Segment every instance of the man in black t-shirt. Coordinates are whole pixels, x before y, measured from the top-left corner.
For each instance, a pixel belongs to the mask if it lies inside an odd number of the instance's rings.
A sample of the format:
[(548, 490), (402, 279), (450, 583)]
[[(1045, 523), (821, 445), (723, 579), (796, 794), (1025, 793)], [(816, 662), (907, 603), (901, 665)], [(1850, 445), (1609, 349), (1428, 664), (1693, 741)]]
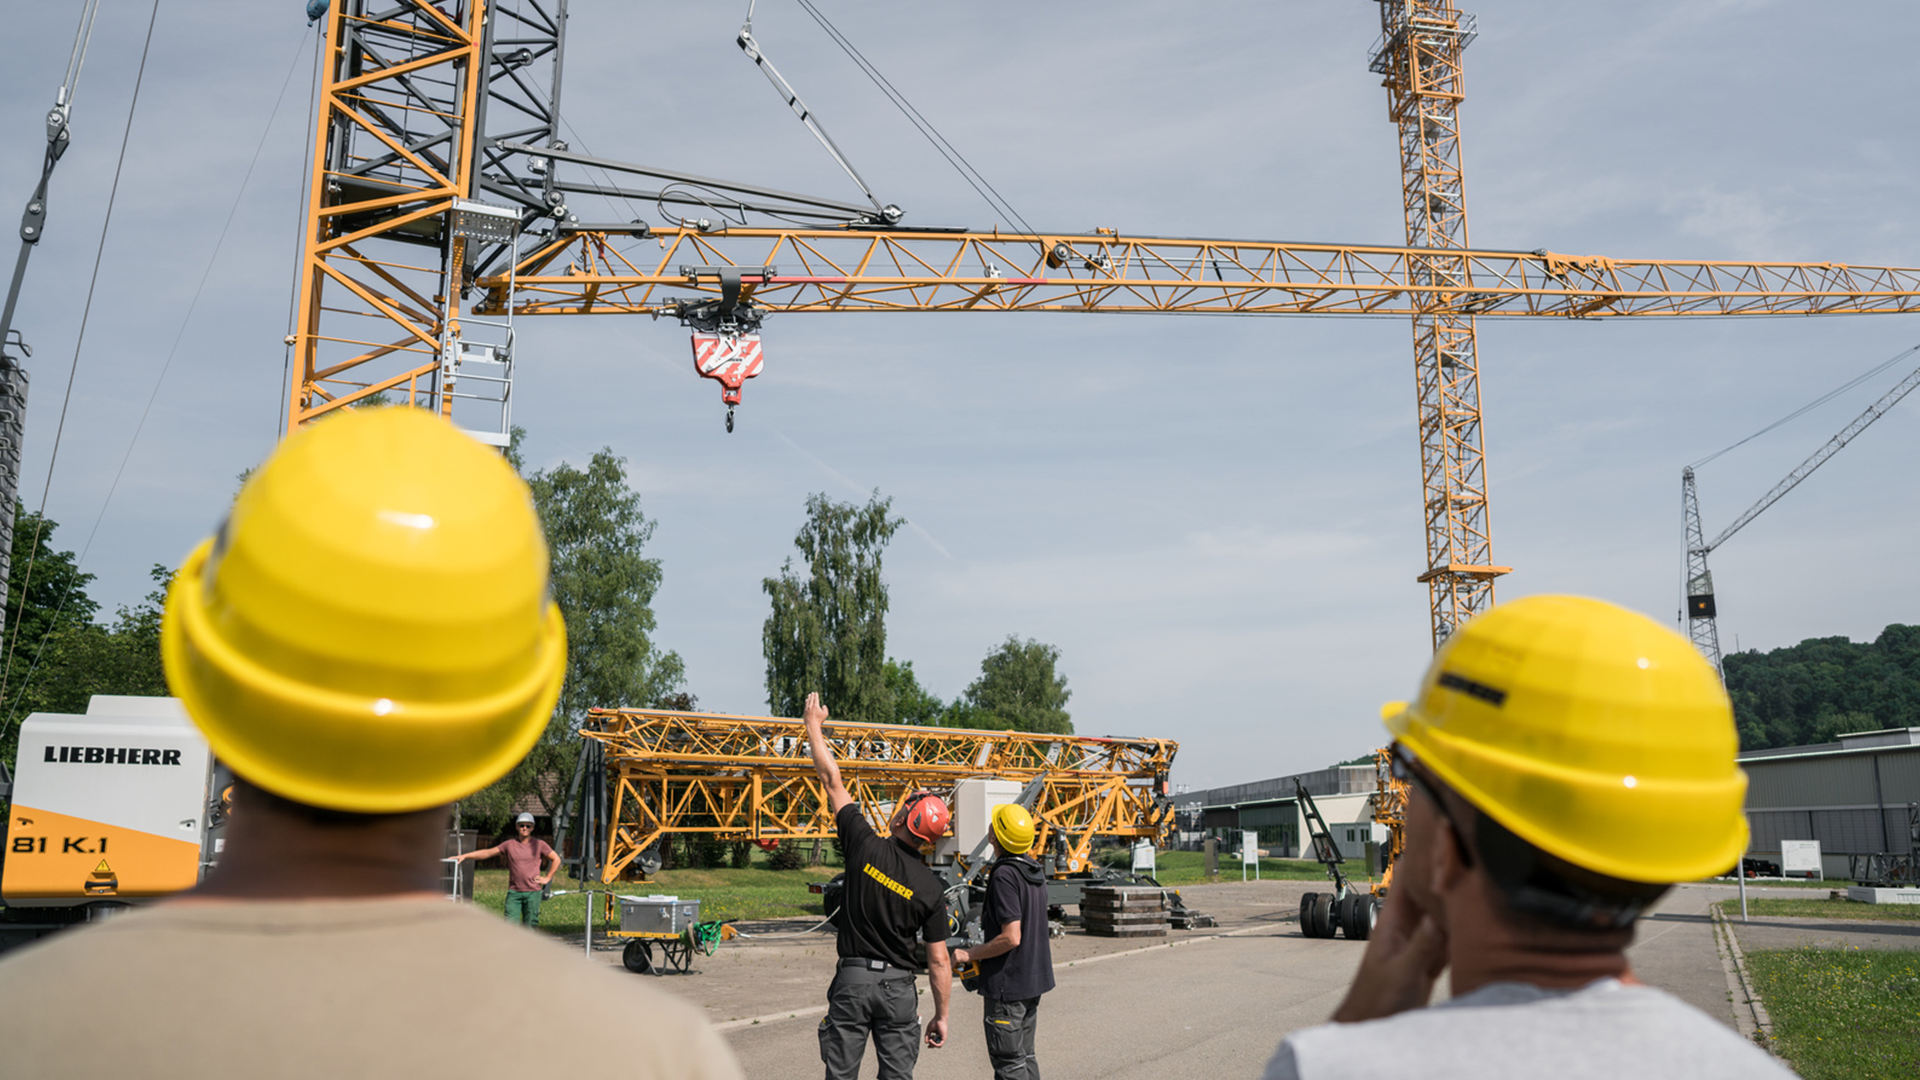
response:
[(1040, 1080), (1035, 1053), (1037, 1011), (1041, 996), (1055, 987), (1051, 961), (1047, 890), (1040, 865), (1028, 855), (1035, 842), (1036, 830), (1032, 815), (1020, 805), (1000, 805), (992, 815), (991, 832), (997, 857), (989, 876), (982, 926), (999, 929), (997, 935), (974, 949), (955, 949), (953, 959), (958, 966), (978, 961), (981, 971), (979, 988), (983, 996), (985, 1037), (996, 1080)]
[(811, 755), (836, 822), (846, 863), (838, 945), (838, 967), (828, 992), (829, 1009), (817, 1032), (827, 1080), (855, 1080), (870, 1034), (875, 1045), (879, 1080), (910, 1080), (920, 1047), (914, 952), (916, 933), (924, 941), (935, 1014), (925, 1028), (925, 1045), (939, 1049), (946, 1040), (951, 989), (951, 967), (946, 947), (948, 916), (942, 883), (920, 857), (920, 845), (935, 842), (945, 832), (951, 815), (943, 799), (931, 792), (917, 792), (899, 801), (885, 838), (875, 833), (846, 789), (823, 730), (828, 712), (815, 693), (807, 695), (803, 717)]

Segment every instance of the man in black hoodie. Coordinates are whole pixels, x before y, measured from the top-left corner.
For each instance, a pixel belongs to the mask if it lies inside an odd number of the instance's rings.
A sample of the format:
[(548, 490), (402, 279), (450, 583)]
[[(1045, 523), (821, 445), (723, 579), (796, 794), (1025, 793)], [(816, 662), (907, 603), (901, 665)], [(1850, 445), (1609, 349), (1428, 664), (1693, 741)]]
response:
[(981, 973), (979, 987), (983, 995), (985, 1039), (996, 1080), (1040, 1080), (1035, 1053), (1037, 1012), (1041, 995), (1054, 988), (1045, 880), (1039, 864), (1028, 855), (1034, 844), (1037, 829), (1027, 809), (1011, 804), (998, 807), (993, 814), (991, 832), (997, 855), (989, 879), (982, 926), (999, 928), (997, 935), (976, 948), (954, 950), (955, 966), (979, 961)]

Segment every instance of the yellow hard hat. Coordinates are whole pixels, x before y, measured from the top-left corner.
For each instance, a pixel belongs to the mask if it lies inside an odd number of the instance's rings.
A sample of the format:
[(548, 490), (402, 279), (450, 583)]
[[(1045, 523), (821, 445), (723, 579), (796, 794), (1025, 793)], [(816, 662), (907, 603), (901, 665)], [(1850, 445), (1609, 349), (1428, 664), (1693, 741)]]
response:
[(352, 812), (401, 813), (447, 803), (496, 780), (523, 758), (548, 724), (566, 668), (565, 628), (548, 591), (549, 554), (527, 489), (499, 455), (422, 410), (398, 407), (355, 411), (295, 432), (245, 484), (221, 530), (194, 550), (173, 580), (164, 612), (161, 647), (167, 679), (217, 755), (253, 784), (299, 803)]
[(1714, 670), (1683, 637), (1646, 617), (1599, 600), (1543, 594), (1503, 604), (1461, 626), (1436, 653), (1413, 704), (1391, 703), (1381, 711), (1388, 728), (1416, 757), (1475, 807), (1530, 844), (1579, 867), (1631, 882), (1669, 883), (1696, 879), (1731, 868), (1746, 848), (1748, 830), (1742, 808), (1747, 776), (1736, 766), (1737, 738), (1729, 700)]
[(1030, 812), (1025, 808), (1016, 804), (1006, 804), (997, 807), (992, 814), (991, 825), (994, 838), (1002, 850), (1010, 854), (1025, 854), (1033, 847), (1036, 834), (1036, 825)]

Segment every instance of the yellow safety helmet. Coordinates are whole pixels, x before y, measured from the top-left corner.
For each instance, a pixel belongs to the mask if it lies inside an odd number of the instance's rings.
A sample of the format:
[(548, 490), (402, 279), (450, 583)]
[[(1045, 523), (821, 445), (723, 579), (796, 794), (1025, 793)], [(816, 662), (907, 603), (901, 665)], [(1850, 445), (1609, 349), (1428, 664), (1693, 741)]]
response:
[(1025, 808), (1016, 804), (1006, 804), (997, 807), (992, 814), (991, 827), (994, 838), (1002, 850), (1010, 854), (1026, 854), (1033, 846), (1036, 835), (1036, 825), (1031, 813)]
[(1436, 653), (1413, 704), (1390, 703), (1381, 712), (1388, 728), (1421, 762), (1479, 810), (1527, 842), (1567, 862), (1610, 877), (1644, 883), (1674, 883), (1722, 872), (1737, 863), (1749, 833), (1742, 808), (1747, 776), (1736, 766), (1737, 739), (1729, 700), (1714, 670), (1683, 637), (1646, 617), (1599, 600), (1543, 594), (1503, 604), (1461, 626)]
[(534, 745), (552, 714), (566, 668), (565, 628), (548, 591), (549, 554), (527, 488), (498, 454), (422, 410), (397, 407), (355, 411), (295, 432), (248, 481), (217, 535), (198, 546), (172, 581), (163, 618), (162, 649), (166, 678), (218, 756), (256, 786), (300, 803), (352, 812), (401, 813), (451, 802), (505, 775)]

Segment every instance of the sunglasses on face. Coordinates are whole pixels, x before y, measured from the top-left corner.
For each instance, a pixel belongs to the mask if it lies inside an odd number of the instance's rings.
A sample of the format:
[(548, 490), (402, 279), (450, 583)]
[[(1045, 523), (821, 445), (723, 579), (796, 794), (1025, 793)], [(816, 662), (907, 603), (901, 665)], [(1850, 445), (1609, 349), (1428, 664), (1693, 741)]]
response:
[(1405, 782), (1418, 789), (1440, 812), (1454, 838), (1456, 847), (1466, 866), (1470, 868), (1474, 861), (1465, 841), (1465, 834), (1446, 800), (1442, 798), (1433, 784), (1416, 765), (1417, 758), (1402, 744), (1395, 742), (1390, 749), (1390, 773), (1395, 780)]

